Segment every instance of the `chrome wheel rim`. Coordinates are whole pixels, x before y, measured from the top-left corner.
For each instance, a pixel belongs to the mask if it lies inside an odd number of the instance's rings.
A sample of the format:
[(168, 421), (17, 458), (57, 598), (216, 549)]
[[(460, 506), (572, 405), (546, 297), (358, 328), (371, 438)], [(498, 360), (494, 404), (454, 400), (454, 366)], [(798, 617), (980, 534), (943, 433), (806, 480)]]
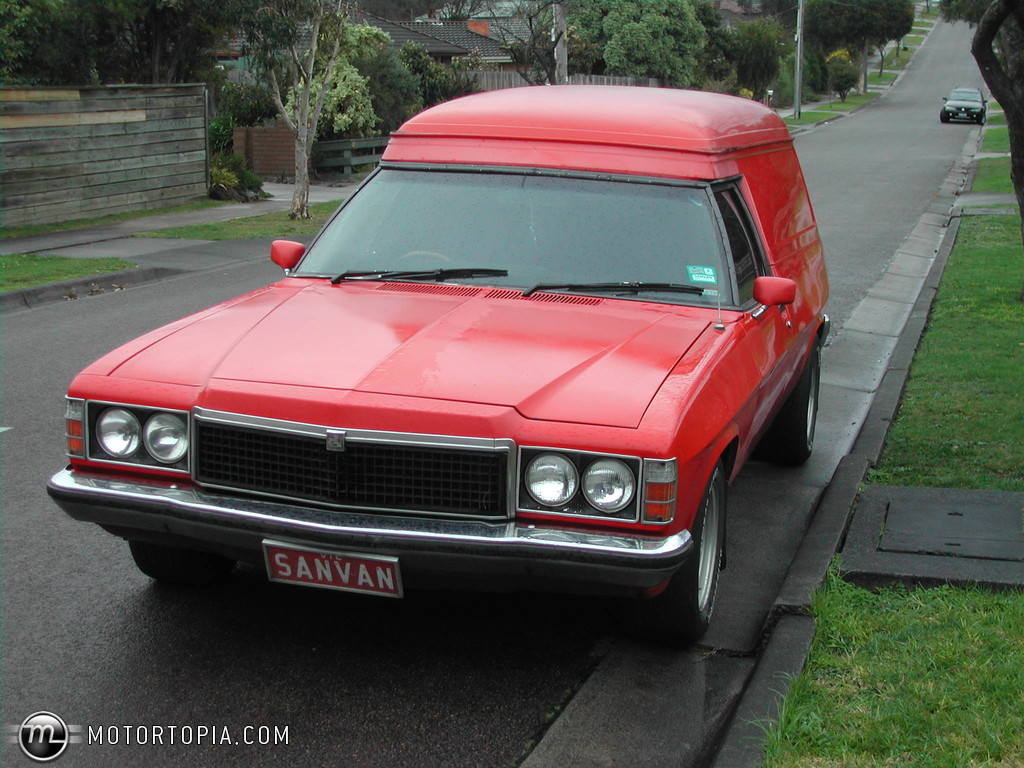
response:
[(820, 380), (816, 370), (812, 380), (808, 399), (806, 421), (806, 441), (808, 449), (813, 446), (816, 424), (817, 403), (819, 392)]

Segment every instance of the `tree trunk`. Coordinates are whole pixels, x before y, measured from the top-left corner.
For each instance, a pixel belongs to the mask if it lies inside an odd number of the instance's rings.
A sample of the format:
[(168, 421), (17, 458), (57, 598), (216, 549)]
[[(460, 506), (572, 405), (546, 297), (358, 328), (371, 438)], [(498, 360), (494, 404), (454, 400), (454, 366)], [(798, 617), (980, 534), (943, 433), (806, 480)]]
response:
[(309, 157), (308, 126), (305, 120), (300, 120), (296, 122), (295, 145), (295, 178), (291, 211), (289, 215), (291, 219), (309, 219), (310, 215), (308, 207), (309, 193)]
[[(1007, 123), (1011, 160), (1011, 179), (1022, 215), (1021, 241), (1024, 246), (1024, 0), (995, 0), (988, 8), (979, 22), (972, 43), (972, 53), (992, 94), (1003, 109)], [(993, 47), (998, 36), (1002, 38), (1003, 58), (998, 57)], [(1024, 303), (1024, 284), (1018, 299)]]
[(868, 69), (869, 45), (866, 40), (863, 44), (861, 54), (861, 74), (860, 93), (865, 96), (868, 92)]

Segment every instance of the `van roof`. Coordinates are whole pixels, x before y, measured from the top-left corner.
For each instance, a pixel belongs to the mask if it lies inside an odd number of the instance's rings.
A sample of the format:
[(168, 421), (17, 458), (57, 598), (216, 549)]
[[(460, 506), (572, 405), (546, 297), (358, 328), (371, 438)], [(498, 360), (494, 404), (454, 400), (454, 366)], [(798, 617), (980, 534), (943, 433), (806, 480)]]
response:
[[(523, 142), (553, 142), (684, 151), (691, 153), (714, 154), (792, 140), (784, 123), (769, 107), (746, 99), (707, 92), (642, 87), (565, 85), (524, 87), (480, 93), (446, 102), (413, 116), (393, 136), (396, 151), (406, 139), (502, 139)], [(400, 156), (401, 151), (386, 153)]]

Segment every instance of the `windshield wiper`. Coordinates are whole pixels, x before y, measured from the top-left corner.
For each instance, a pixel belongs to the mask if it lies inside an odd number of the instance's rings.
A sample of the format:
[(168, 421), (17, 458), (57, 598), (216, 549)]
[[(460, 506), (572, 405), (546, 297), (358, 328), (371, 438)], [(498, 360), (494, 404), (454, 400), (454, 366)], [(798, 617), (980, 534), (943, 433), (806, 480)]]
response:
[(606, 283), (583, 283), (551, 284), (543, 283), (537, 284), (523, 291), (523, 296), (526, 297), (538, 291), (558, 290), (579, 291), (584, 293), (589, 292), (637, 293), (644, 292), (676, 292), (697, 295), (704, 295), (705, 289), (695, 286), (683, 284), (648, 282), (637, 282)]
[(431, 280), (440, 282), (449, 279), (471, 278), (478, 277), (502, 277), (508, 275), (508, 271), (501, 269), (479, 268), (451, 268), (447, 269), (423, 270), (387, 270), (347, 271), (338, 275), (331, 280), (332, 285), (347, 280), (389, 280), (393, 279), (410, 280)]

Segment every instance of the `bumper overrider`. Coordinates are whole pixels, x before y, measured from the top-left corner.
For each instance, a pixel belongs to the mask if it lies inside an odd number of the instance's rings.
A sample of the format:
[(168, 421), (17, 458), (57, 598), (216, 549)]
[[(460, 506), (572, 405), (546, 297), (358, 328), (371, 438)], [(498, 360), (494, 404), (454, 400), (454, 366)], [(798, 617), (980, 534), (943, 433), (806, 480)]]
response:
[(96, 523), (115, 535), (173, 546), (215, 552), (239, 561), (264, 562), (264, 542), (271, 541), (350, 553), (399, 558), (404, 583), (411, 588), (446, 586), (494, 589), (531, 588), (612, 595), (635, 595), (664, 583), (686, 562), (693, 552), (693, 541), (688, 531), (662, 537), (645, 536), (626, 532), (588, 532), (546, 524), (509, 520), (494, 522), (399, 517), (376, 513), (330, 510), (220, 494), (174, 483), (119, 478), (64, 469), (51, 477), (47, 492), (65, 512), (77, 520)]

